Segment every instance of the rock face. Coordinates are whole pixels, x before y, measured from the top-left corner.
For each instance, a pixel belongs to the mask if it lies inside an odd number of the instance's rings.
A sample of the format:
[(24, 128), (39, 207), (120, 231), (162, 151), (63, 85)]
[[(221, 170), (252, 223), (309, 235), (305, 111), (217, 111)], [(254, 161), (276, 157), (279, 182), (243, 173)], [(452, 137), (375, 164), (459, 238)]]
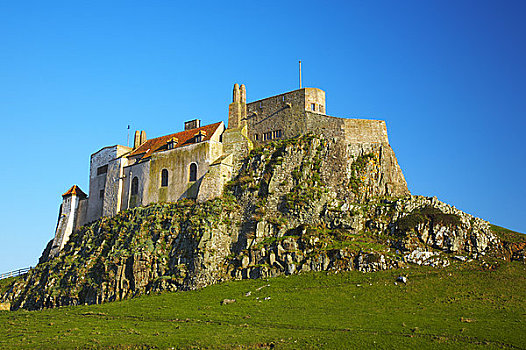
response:
[(239, 173), (227, 186), (222, 198), (200, 203), (187, 200), (132, 209), (110, 218), (103, 218), (76, 231), (57, 257), (47, 260), (44, 255), (39, 264), (22, 279), (16, 281), (0, 301), (10, 303), (12, 309), (36, 309), (66, 305), (91, 304), (123, 299), (150, 292), (166, 290), (190, 290), (230, 279), (258, 278), (312, 271), (328, 271), (359, 270), (364, 272), (401, 267), (409, 263), (434, 266), (446, 266), (453, 255), (473, 258), (505, 251), (507, 258), (523, 259), (525, 245), (519, 242), (512, 246), (502, 243), (486, 221), (471, 216), (434, 198), (411, 196), (392, 150), (387, 144), (346, 144), (340, 141), (305, 136), (300, 138), (272, 143), (254, 151), (238, 166)]

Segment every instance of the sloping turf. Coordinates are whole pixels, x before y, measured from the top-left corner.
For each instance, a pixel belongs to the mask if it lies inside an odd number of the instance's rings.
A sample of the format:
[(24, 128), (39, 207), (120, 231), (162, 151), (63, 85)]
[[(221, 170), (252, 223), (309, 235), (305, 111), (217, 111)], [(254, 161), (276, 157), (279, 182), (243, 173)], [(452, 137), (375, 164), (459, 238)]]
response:
[[(145, 296), (127, 301), (101, 305), (70, 307), (32, 312), (0, 312), (0, 348), (119, 348), (245, 348), (332, 348), (336, 349), (357, 348), (526, 348), (526, 265), (522, 263), (503, 263), (494, 270), (484, 270), (477, 264), (464, 264), (458, 263), (445, 269), (419, 268), (363, 274), (359, 272), (334, 274), (312, 273), (266, 280), (249, 280), (225, 283), (196, 291)], [(399, 274), (408, 275), (408, 285), (393, 284)], [(235, 304), (219, 305), (224, 298), (236, 299)]]

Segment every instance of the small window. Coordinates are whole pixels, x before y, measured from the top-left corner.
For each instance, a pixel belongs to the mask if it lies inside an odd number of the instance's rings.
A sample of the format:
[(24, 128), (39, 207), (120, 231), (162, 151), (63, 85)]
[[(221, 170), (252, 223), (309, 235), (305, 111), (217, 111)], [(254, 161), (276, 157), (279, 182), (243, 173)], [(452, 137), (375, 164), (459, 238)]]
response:
[(161, 187), (167, 187), (168, 185), (168, 170), (166, 169), (162, 169), (161, 174)]
[(134, 177), (132, 181), (131, 190), (131, 195), (137, 195), (138, 193), (138, 177)]
[(175, 148), (176, 147), (178, 143), (178, 139), (174, 137), (171, 138), (171, 139), (167, 141), (167, 148), (170, 150)]
[(202, 130), (199, 131), (199, 132), (194, 135), (194, 142), (197, 143), (202, 142), (206, 136), (206, 131)]
[(105, 166), (98, 167), (97, 170), (97, 175), (101, 175), (107, 173), (108, 167), (108, 165), (103, 165)]
[(255, 134), (254, 137), (255, 140), (258, 141), (258, 134)]
[(324, 110), (324, 106), (322, 105), (319, 106), (319, 111), (323, 113), (326, 112)]
[(99, 197), (102, 201), (104, 198), (104, 189), (103, 189), (99, 191)]
[(189, 181), (191, 182), (196, 181), (197, 177), (197, 165), (195, 163), (191, 163), (193, 164), (190, 164)]
[(315, 103), (311, 103), (311, 110), (314, 111), (316, 110), (316, 104)]

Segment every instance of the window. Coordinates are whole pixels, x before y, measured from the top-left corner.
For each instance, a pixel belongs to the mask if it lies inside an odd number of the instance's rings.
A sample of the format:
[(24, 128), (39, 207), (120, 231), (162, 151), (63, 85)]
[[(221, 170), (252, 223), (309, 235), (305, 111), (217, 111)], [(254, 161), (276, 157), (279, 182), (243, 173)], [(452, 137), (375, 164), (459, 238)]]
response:
[(172, 138), (171, 139), (167, 141), (167, 147), (169, 150), (173, 149), (177, 146), (178, 142), (178, 139), (174, 137)]
[(191, 163), (193, 164), (190, 164), (189, 181), (191, 182), (196, 181), (197, 177), (197, 165), (195, 163)]
[(137, 195), (138, 193), (138, 177), (134, 177), (132, 181), (131, 190), (131, 195)]
[(258, 141), (258, 134), (255, 134), (254, 137), (255, 140)]
[(98, 167), (97, 170), (97, 175), (101, 175), (107, 173), (108, 167), (108, 165), (103, 165), (105, 166)]
[(316, 104), (315, 103), (311, 103), (311, 110), (314, 111), (316, 110)]
[(167, 187), (168, 185), (168, 170), (166, 169), (162, 169), (161, 174), (161, 187)]
[(103, 189), (99, 191), (99, 197), (102, 201), (104, 198), (104, 189)]
[(322, 105), (319, 106), (319, 111), (323, 113), (326, 112), (324, 110), (324, 106)]
[(195, 143), (198, 143), (203, 141), (206, 136), (206, 131), (202, 130), (199, 131), (199, 132), (194, 135), (194, 139)]

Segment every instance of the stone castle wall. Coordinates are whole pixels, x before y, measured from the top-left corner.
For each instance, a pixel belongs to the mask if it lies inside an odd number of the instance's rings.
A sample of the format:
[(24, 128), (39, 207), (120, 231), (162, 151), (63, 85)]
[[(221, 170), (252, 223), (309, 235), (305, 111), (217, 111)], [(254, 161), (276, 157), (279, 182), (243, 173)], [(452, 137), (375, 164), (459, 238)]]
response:
[[(142, 199), (146, 194), (148, 190), (150, 178), (149, 176), (150, 172), (150, 162), (143, 162), (128, 166), (123, 169), (124, 176), (123, 187), (123, 193), (121, 201), (121, 207), (123, 210), (143, 205)], [(133, 195), (131, 193), (131, 189), (132, 181), (136, 176), (138, 179), (138, 190), (137, 194)]]
[[(325, 92), (319, 89), (311, 88), (304, 88), (264, 99), (247, 104), (247, 117), (246, 122), (248, 129), (248, 133), (250, 140), (259, 143), (263, 142), (276, 138), (290, 138), (298, 136), (304, 133), (305, 127), (305, 121), (304, 114), (306, 110), (311, 110), (312, 104), (314, 104), (315, 113), (323, 114), (325, 110)], [(274, 134), (279, 131), (278, 135)]]
[[(86, 222), (90, 222), (96, 220), (106, 213), (107, 216), (115, 212), (115, 208), (117, 207), (119, 182), (121, 171), (122, 163), (119, 157), (131, 150), (131, 148), (119, 145), (104, 148), (92, 155), (90, 161), (90, 178), (88, 204)], [(97, 169), (107, 166), (106, 171), (99, 174)], [(102, 195), (101, 191), (104, 191)]]
[(277, 138), (290, 138), (305, 134), (310, 132), (328, 138), (344, 138), (347, 143), (388, 143), (386, 126), (384, 121), (376, 120), (339, 118), (326, 115), (326, 107), (325, 92), (319, 89), (311, 88), (304, 88), (264, 99), (247, 104), (247, 117), (246, 121), (249, 139), (258, 144)]

